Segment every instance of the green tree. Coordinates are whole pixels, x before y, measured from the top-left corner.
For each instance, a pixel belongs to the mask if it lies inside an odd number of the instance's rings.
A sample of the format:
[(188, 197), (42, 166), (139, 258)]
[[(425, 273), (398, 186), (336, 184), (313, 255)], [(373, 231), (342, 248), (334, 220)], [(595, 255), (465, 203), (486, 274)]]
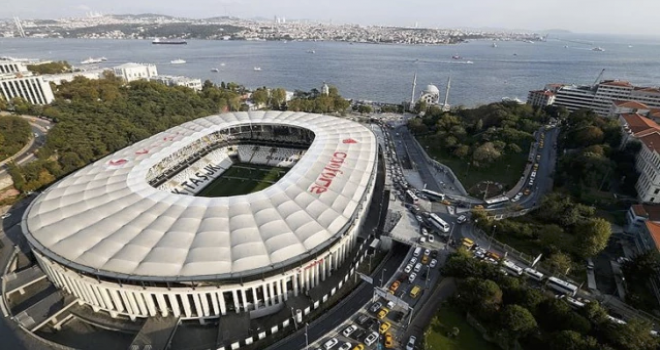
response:
[(553, 298), (549, 298), (540, 303), (535, 311), (534, 315), (540, 327), (546, 331), (551, 332), (565, 330), (572, 330), (582, 334), (588, 334), (591, 330), (591, 324), (586, 318), (574, 312), (566, 302), (560, 299)]
[(453, 155), (461, 159), (463, 159), (468, 156), (469, 152), (469, 146), (462, 144), (458, 144), (457, 146), (456, 144), (454, 151), (453, 150)]
[(516, 335), (516, 338), (524, 336), (537, 328), (537, 323), (533, 315), (525, 308), (519, 305), (506, 305), (500, 314), (500, 324), (502, 328)]
[(570, 330), (564, 330), (551, 335), (550, 350), (592, 350), (603, 349), (598, 343), (596, 339), (590, 336), (583, 335), (577, 332)]
[(473, 153), (473, 158), (475, 161), (475, 165), (488, 164), (493, 162), (502, 156), (502, 154), (495, 146), (494, 142), (486, 142), (475, 149)]
[(410, 131), (414, 134), (423, 134), (427, 132), (428, 130), (427, 126), (424, 124), (421, 118), (413, 118), (408, 121), (408, 127)]
[(56, 74), (63, 73), (71, 71), (71, 67), (69, 63), (65, 61), (54, 61), (56, 62), (51, 62), (31, 65), (27, 65), (27, 69), (32, 72), (36, 74)]
[(581, 224), (580, 224), (576, 230), (576, 234), (578, 245), (577, 249), (579, 254), (584, 257), (591, 257), (596, 255), (602, 251), (606, 247), (612, 232), (610, 223), (606, 220), (602, 218), (593, 218)]
[(459, 290), (460, 292), (460, 299), (465, 306), (470, 309), (478, 312), (494, 310), (498, 308), (502, 301), (502, 292), (499, 286), (494, 281), (475, 278), (470, 277), (461, 283)]
[(605, 333), (608, 340), (616, 349), (625, 350), (656, 350), (660, 344), (659, 339), (651, 334), (653, 327), (651, 323), (637, 319), (632, 319), (623, 325), (616, 325), (610, 328), (608, 332)]
[(566, 274), (572, 265), (571, 257), (561, 252), (556, 252), (558, 253), (553, 254), (546, 258), (544, 262), (549, 268), (553, 274)]
[(286, 100), (286, 93), (285, 89), (281, 88), (277, 88), (272, 90), (271, 91), (271, 100), (272, 108), (276, 110), (280, 110), (285, 102)]
[(586, 303), (584, 307), (580, 310), (581, 314), (587, 318), (591, 323), (597, 326), (604, 325), (609, 325), (610, 321), (608, 317), (608, 313), (606, 309), (601, 306), (597, 301), (593, 301), (589, 303)]
[(261, 88), (254, 91), (251, 96), (252, 101), (259, 107), (263, 107), (263, 106), (267, 105), (269, 97), (269, 93), (267, 89), (263, 88)]
[(358, 112), (361, 114), (367, 114), (372, 113), (372, 109), (371, 106), (365, 105), (359, 105), (358, 108)]

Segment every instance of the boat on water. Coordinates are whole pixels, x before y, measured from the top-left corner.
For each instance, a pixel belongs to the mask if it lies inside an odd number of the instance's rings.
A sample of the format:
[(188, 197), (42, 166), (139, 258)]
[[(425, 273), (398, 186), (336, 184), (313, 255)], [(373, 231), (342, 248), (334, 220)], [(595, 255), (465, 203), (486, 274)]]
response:
[(186, 45), (187, 43), (185, 40), (181, 39), (166, 39), (162, 40), (158, 38), (155, 38), (152, 42), (152, 44), (156, 45), (160, 44), (161, 45)]
[(534, 41), (528, 40), (523, 40), (523, 42), (531, 44), (534, 44)]
[(491, 43), (493, 44), (491, 45), (493, 48), (497, 48), (499, 46), (495, 43)]
[(564, 48), (569, 48), (569, 46), (568, 45), (564, 45)]
[(261, 67), (258, 67), (256, 66), (252, 69), (255, 71), (261, 71)]
[(185, 60), (181, 59), (176, 59), (169, 62), (172, 64), (185, 64), (186, 62)]
[(306, 52), (308, 53), (315, 54), (315, 50), (307, 50)]
[(458, 55), (454, 55), (453, 57), (452, 55), (452, 59), (458, 60), (462, 59), (462, 57)]
[(606, 50), (601, 47), (595, 47), (590, 50), (600, 52), (602, 52)]
[(81, 60), (81, 64), (92, 64), (99, 63), (105, 61), (105, 59), (103, 58), (95, 58), (89, 57), (89, 58), (82, 61)]
[(219, 69), (217, 68), (213, 68), (212, 67), (211, 72), (215, 73), (219, 72)]
[(225, 63), (223, 62), (219, 65), (222, 67), (226, 66), (225, 65)]
[(466, 64), (474, 64), (474, 62), (469, 60), (465, 61)]

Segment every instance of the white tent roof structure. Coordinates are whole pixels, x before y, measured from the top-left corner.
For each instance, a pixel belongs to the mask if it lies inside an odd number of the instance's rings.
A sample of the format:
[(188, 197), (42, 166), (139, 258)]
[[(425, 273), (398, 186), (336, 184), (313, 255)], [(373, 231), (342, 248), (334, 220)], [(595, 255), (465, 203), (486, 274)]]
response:
[[(23, 231), (36, 250), (61, 264), (80, 270), (111, 277), (155, 280), (202, 279), (217, 279), (253, 275), (288, 266), (326, 248), (342, 234), (358, 212), (360, 203), (369, 192), (375, 175), (377, 159), (377, 143), (373, 134), (368, 128), (349, 120), (316, 114), (270, 111), (228, 113), (201, 118), (173, 128), (132, 145), (79, 170), (44, 191), (31, 205), (24, 216)], [(162, 159), (208, 134), (232, 127), (251, 124), (280, 124), (308, 129), (315, 133), (314, 141), (303, 157), (280, 181), (261, 191), (241, 196), (210, 198), (181, 195), (155, 189), (146, 180), (147, 172)], [(317, 185), (327, 185), (327, 190), (319, 194), (312, 190)], [(334, 158), (335, 169), (328, 168)], [(343, 160), (337, 169), (337, 159)]]

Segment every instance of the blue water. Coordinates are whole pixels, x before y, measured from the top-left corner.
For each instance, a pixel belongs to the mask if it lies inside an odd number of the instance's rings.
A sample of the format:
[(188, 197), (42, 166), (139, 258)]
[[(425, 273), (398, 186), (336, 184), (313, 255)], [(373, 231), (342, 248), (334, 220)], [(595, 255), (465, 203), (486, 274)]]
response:
[[(602, 68), (607, 69), (603, 78), (628, 80), (639, 85), (660, 85), (660, 40), (649, 38), (593, 36), (571, 34), (532, 44), (520, 42), (498, 42), (498, 48), (491, 48), (491, 41), (475, 41), (465, 44), (441, 46), (421, 46), (354, 44), (329, 42), (287, 42), (207, 41), (195, 40), (181, 46), (151, 45), (150, 41), (122, 40), (30, 39), (3, 39), (0, 43), (0, 55), (58, 60), (67, 60), (75, 64), (88, 57), (106, 56), (109, 60), (100, 66), (112, 66), (127, 62), (145, 62), (158, 64), (159, 74), (180, 75), (209, 79), (217, 83), (234, 81), (252, 88), (263, 86), (307, 90), (320, 87), (324, 81), (337, 86), (345, 97), (377, 101), (394, 102), (409, 100), (413, 71), (418, 70), (417, 94), (428, 84), (438, 85), (443, 93), (447, 78), (452, 77), (450, 100), (451, 105), (471, 106), (499, 100), (503, 97), (515, 97), (525, 100), (528, 91), (541, 88), (549, 82), (587, 84), (593, 83)], [(170, 65), (170, 60), (181, 58), (188, 62), (183, 65)], [(590, 51), (593, 46), (602, 46), (606, 52)], [(453, 55), (463, 56), (463, 60), (452, 60)], [(211, 68), (220, 68), (220, 73), (211, 73)], [(255, 66), (262, 67), (261, 72), (253, 71)], [(306, 53), (313, 49), (316, 54)], [(475, 63), (466, 64), (467, 59)]]

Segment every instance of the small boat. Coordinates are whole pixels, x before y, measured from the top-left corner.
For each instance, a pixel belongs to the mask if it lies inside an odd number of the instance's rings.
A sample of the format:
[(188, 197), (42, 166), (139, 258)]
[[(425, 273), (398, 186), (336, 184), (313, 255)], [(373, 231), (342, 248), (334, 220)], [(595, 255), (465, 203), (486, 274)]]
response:
[(564, 45), (564, 48), (569, 48), (569, 46), (568, 45)]
[(315, 50), (307, 50), (306, 52), (308, 53), (315, 54)]
[(632, 45), (628, 45), (628, 48), (632, 48), (633, 46)]
[(219, 69), (217, 68), (213, 68), (212, 67), (211, 72), (216, 73), (220, 72), (219, 71)]
[(606, 50), (601, 47), (595, 47), (590, 50), (600, 52), (602, 52)]
[(186, 62), (185, 60), (181, 59), (176, 59), (169, 62), (172, 64), (185, 64)]
[(155, 38), (152, 42), (153, 45), (187, 45), (187, 43), (186, 41), (181, 39), (182, 40), (173, 39), (175, 40), (160, 40), (159, 38)]
[(105, 57), (100, 57), (100, 60), (103, 61), (107, 61), (107, 58)]
[(513, 53), (513, 56), (517, 56), (517, 53)]
[(523, 40), (523, 42), (531, 44), (534, 44), (534, 41), (528, 40)]
[(492, 43), (492, 45), (490, 45), (494, 48), (497, 48), (498, 47), (496, 43)]
[(468, 64), (473, 64), (474, 62), (469, 60), (464, 63)]
[(95, 58), (89, 57), (89, 58), (82, 61), (81, 60), (81, 64), (90, 64), (99, 63), (103, 61), (103, 59), (99, 58)]
[(255, 71), (261, 71), (261, 67), (258, 67), (256, 66), (252, 69)]
[(219, 65), (222, 67), (226, 66), (225, 65), (225, 63), (223, 62)]
[(452, 55), (452, 59), (458, 60), (462, 59), (462, 57), (458, 55), (454, 55), (453, 57)]

